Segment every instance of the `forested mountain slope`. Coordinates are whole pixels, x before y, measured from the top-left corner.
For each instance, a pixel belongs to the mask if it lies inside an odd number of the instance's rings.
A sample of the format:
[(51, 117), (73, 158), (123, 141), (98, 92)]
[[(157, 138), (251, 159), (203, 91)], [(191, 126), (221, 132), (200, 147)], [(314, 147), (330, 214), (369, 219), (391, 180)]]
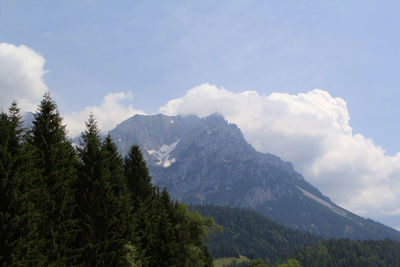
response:
[[(252, 210), (204, 205), (206, 206), (190, 206), (190, 210), (196, 211), (205, 216), (212, 216), (218, 225), (222, 226), (223, 231), (212, 231), (205, 240), (214, 258), (238, 257), (242, 255), (254, 261), (230, 266), (253, 266), (257, 260), (267, 263), (269, 267), (285, 263), (290, 259), (296, 260), (303, 266), (316, 266), (320, 267), (327, 266), (358, 266), (362, 267), (373, 266), (400, 266), (400, 243), (390, 240), (378, 240), (353, 241), (346, 239), (332, 239), (326, 240), (314, 235), (292, 230), (268, 219), (262, 215)], [(282, 265), (286, 266), (296, 266), (294, 265)]]
[(222, 231), (212, 231), (205, 240), (214, 258), (234, 257), (238, 258), (240, 254), (252, 259), (268, 259), (271, 261), (290, 256), (299, 250), (308, 246), (316, 245), (324, 239), (315, 235), (293, 230), (270, 220), (256, 211), (244, 209), (205, 205), (188, 206), (191, 211), (197, 211), (204, 216), (211, 217), (214, 219), (216, 224), (222, 226)]

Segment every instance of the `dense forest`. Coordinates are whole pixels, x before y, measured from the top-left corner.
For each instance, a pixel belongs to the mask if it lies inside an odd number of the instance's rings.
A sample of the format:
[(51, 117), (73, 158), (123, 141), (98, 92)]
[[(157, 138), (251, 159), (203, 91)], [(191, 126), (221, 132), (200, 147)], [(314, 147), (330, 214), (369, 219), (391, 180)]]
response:
[(324, 239), (315, 235), (293, 230), (270, 220), (261, 214), (253, 210), (225, 207), (206, 205), (201, 206), (188, 206), (191, 211), (197, 211), (204, 216), (213, 217), (216, 223), (222, 227), (222, 231), (214, 231), (206, 238), (211, 253), (214, 258), (233, 257), (238, 258), (240, 254), (252, 259), (266, 259), (273, 261), (280, 258), (284, 258), (294, 253), (299, 249), (316, 244)]
[(288, 259), (281, 259), (271, 264), (268, 264), (268, 259), (264, 261), (260, 259), (242, 262), (233, 261), (229, 264), (223, 265), (226, 267), (265, 267), (269, 266), (286, 267), (298, 267), (302, 266), (317, 267), (346, 267), (350, 266), (359, 267), (384, 267), (389, 266), (396, 267), (400, 266), (400, 243), (391, 240), (373, 241), (353, 241), (345, 239), (331, 239), (314, 246), (309, 246), (300, 250)]
[(400, 266), (400, 243), (392, 240), (377, 240), (354, 241), (346, 239), (324, 239), (311, 234), (295, 231), (274, 222), (254, 211), (246, 209), (212, 206), (189, 206), (190, 210), (196, 211), (205, 216), (210, 216), (214, 218), (216, 224), (222, 226), (223, 232), (213, 231), (206, 239), (213, 257), (218, 258), (233, 257), (238, 258), (242, 254), (251, 260), (247, 262), (234, 262), (225, 266), (256, 266), (260, 267), (267, 266), (344, 266)]
[(212, 266), (212, 259), (202, 241), (208, 227), (213, 225), (212, 219), (202, 217), (197, 213), (189, 212), (185, 205), (172, 200), (165, 189), (161, 190), (151, 184), (151, 179), (138, 146), (132, 146), (127, 156), (123, 158), (118, 154), (116, 146), (109, 136), (102, 140), (93, 114), (86, 123), (86, 129), (81, 135), (80, 143), (75, 149), (68, 139), (66, 129), (55, 103), (47, 93), (40, 104), (29, 129), (24, 129), (20, 113), (15, 101), (7, 112), (1, 112), (0, 120), (0, 266)]

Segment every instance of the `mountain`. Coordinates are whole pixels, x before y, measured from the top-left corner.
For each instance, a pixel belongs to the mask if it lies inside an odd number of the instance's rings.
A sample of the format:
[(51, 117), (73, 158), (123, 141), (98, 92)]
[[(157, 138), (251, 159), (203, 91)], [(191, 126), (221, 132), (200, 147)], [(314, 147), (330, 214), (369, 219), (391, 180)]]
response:
[(119, 124), (110, 134), (117, 144), (120, 152), (124, 155), (132, 144), (139, 144), (147, 163), (154, 183), (162, 187), (166, 186), (172, 197), (189, 204), (209, 204), (234, 207), (251, 208), (272, 219), (291, 228), (316, 234), (325, 237), (338, 237), (354, 239), (380, 239), (389, 238), (400, 241), (400, 232), (371, 220), (360, 217), (338, 206), (295, 171), (291, 163), (282, 161), (279, 157), (256, 151), (245, 139), (239, 128), (234, 124), (230, 124), (220, 115), (214, 114), (205, 118), (199, 118), (195, 116), (168, 116), (159, 114), (150, 116), (136, 115)]

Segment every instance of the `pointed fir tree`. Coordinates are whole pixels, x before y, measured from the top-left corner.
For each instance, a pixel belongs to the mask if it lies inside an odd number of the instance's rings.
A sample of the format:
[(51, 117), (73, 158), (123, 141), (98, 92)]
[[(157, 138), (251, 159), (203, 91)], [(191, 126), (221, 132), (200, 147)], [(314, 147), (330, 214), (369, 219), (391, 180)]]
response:
[(30, 153), (23, 141), (23, 136), (24, 130), (22, 127), (21, 116), (19, 110), (14, 100), (9, 110), (9, 114), (1, 113), (0, 118), (0, 260), (1, 266), (15, 266), (39, 264), (38, 258), (36, 253), (38, 253), (36, 244), (37, 232), (37, 216), (35, 216), (34, 208), (31, 198), (31, 191), (35, 176)]
[(179, 245), (179, 240), (177, 240), (175, 225), (173, 221), (172, 204), (168, 193), (165, 188), (160, 193), (157, 188), (156, 194), (152, 201), (151, 209), (150, 225), (149, 230), (152, 231), (147, 233), (147, 236), (151, 236), (148, 249), (152, 253), (150, 264), (152, 266), (183, 266), (185, 256)]
[(29, 142), (34, 151), (35, 164), (40, 176), (40, 182), (36, 185), (37, 201), (37, 207), (41, 214), (40, 231), (40, 241), (43, 245), (42, 252), (47, 257), (47, 261), (46, 265), (61, 266), (68, 266), (74, 264), (77, 256), (73, 246), (77, 235), (77, 225), (74, 216), (76, 205), (73, 185), (76, 182), (77, 174), (76, 168), (77, 160), (75, 152), (71, 144), (67, 138), (66, 130), (56, 105), (49, 93), (46, 93), (43, 98), (39, 106), (38, 111), (34, 115), (33, 125), (30, 133)]
[(155, 189), (151, 183), (151, 178), (141, 152), (138, 146), (134, 145), (130, 149), (128, 154), (125, 158), (124, 165), (125, 175), (132, 208), (132, 218), (135, 228), (135, 237), (132, 241), (134, 245), (138, 248), (138, 254), (142, 259), (143, 265), (150, 265), (149, 261), (154, 257), (151, 246), (152, 240), (155, 240), (156, 235), (153, 228), (153, 224), (151, 224), (151, 215), (157, 213), (152, 207), (155, 197)]
[(203, 246), (203, 242), (202, 237), (205, 236), (207, 228), (214, 224), (213, 220), (209, 218), (203, 218), (200, 214), (189, 212), (186, 205), (176, 201), (172, 201), (165, 187), (161, 192), (157, 191), (152, 203), (150, 223), (151, 234), (153, 235), (149, 245), (152, 255), (150, 265), (155, 266), (212, 266), (212, 259), (207, 248)]
[[(130, 199), (127, 188), (127, 182), (124, 174), (123, 161), (117, 150), (116, 146), (109, 135), (105, 139), (101, 147), (109, 173), (109, 182), (111, 191), (108, 191), (109, 201), (105, 207), (109, 210), (106, 211), (107, 235), (107, 242), (105, 248), (108, 253), (107, 257), (112, 259), (115, 258), (117, 259), (126, 258), (126, 251), (124, 248), (134, 237), (134, 227), (132, 217), (132, 208), (129, 199)], [(113, 264), (116, 262), (109, 262)]]
[(114, 266), (121, 265), (127, 257), (127, 251), (126, 247), (129, 242), (129, 237), (132, 236), (131, 229), (130, 210), (125, 178), (123, 171), (123, 164), (121, 159), (114, 144), (108, 136), (102, 144), (96, 122), (92, 113), (86, 123), (86, 129), (81, 136), (81, 144), (78, 150), (78, 155), (81, 161), (79, 171), (78, 196), (80, 222), (83, 227), (79, 246), (82, 248), (82, 255), (81, 262), (86, 266)]
[(130, 150), (125, 160), (124, 166), (128, 189), (130, 193), (132, 201), (133, 201), (134, 209), (136, 208), (138, 202), (145, 202), (151, 199), (154, 195), (154, 188), (151, 182), (151, 178), (148, 171), (147, 167), (142, 154), (138, 145), (133, 145)]
[(152, 185), (150, 176), (141, 152), (138, 146), (134, 144), (131, 148), (125, 160), (125, 173), (133, 207), (133, 213), (136, 224), (136, 234), (139, 239), (137, 246), (140, 250), (142, 261), (146, 266), (212, 266), (212, 259), (207, 249), (203, 246), (201, 237), (206, 233), (206, 228), (213, 224), (212, 220), (201, 217), (200, 215), (189, 212), (185, 205), (171, 200), (169, 194), (165, 188), (161, 191)]

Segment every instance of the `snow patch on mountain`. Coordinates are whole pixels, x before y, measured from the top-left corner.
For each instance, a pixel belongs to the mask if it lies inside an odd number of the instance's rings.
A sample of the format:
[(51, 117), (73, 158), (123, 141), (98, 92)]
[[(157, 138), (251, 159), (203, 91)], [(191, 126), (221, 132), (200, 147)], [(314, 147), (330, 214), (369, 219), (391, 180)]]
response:
[(169, 145), (165, 144), (161, 146), (159, 150), (149, 150), (147, 151), (150, 155), (153, 158), (157, 161), (155, 165), (160, 165), (166, 168), (173, 164), (176, 161), (174, 157), (170, 159), (170, 154), (176, 147), (179, 141), (179, 138), (177, 141)]
[(347, 217), (347, 213), (343, 210), (322, 199), (303, 189), (297, 186), (296, 186), (298, 189), (302, 191), (303, 195), (304, 195), (323, 205), (327, 207), (337, 214), (342, 216)]

